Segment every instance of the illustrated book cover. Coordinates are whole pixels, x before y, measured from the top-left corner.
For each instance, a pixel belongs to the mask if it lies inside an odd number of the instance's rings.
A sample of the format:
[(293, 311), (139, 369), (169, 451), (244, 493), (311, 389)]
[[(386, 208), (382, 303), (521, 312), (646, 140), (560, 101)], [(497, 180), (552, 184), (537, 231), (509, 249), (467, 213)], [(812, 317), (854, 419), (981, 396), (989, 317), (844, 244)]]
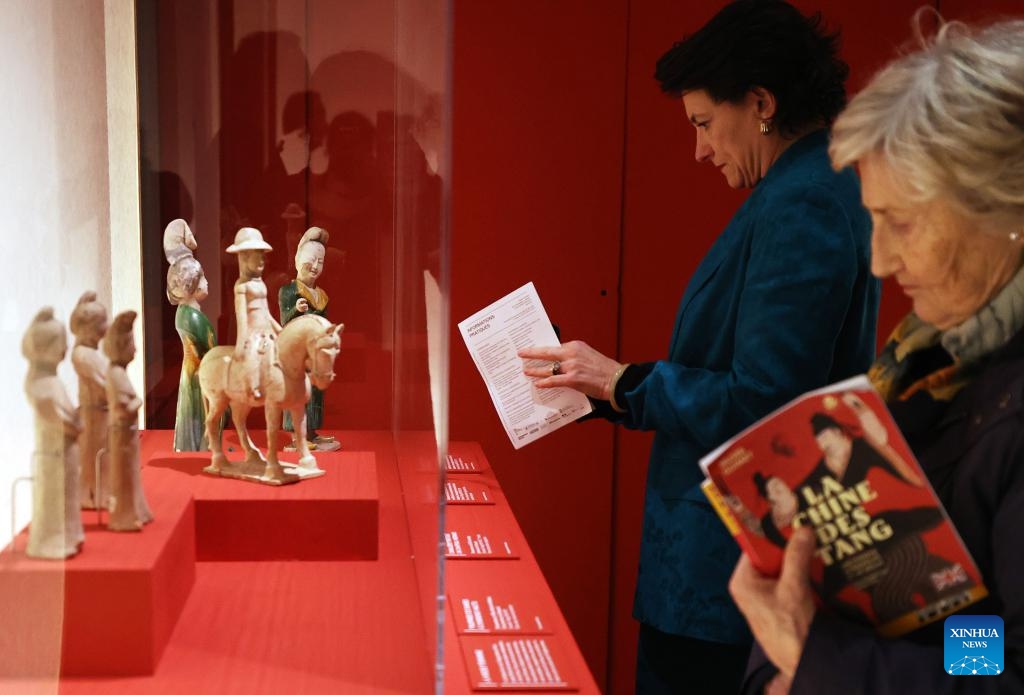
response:
[(954, 612), (988, 595), (979, 572), (880, 396), (864, 375), (801, 396), (737, 435), (700, 461), (706, 477), (703, 490), (745, 553), (764, 575), (779, 575), (784, 546), (795, 528), (807, 526), (814, 531), (817, 543), (811, 579), (823, 607), (853, 620), (872, 625), (884, 636), (898, 636)]

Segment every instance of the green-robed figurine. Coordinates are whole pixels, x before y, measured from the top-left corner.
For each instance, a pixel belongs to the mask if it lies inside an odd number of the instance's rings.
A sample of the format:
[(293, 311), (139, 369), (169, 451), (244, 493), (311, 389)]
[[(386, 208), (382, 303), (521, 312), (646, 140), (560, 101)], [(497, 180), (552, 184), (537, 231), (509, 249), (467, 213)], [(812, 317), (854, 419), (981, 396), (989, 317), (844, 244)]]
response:
[(202, 396), (197, 372), (201, 358), (218, 343), (213, 326), (200, 309), (199, 302), (208, 296), (208, 284), (201, 266), (192, 253), (198, 245), (185, 220), (176, 219), (167, 226), (164, 235), (164, 251), (170, 266), (167, 276), (167, 296), (172, 305), (176, 305), (175, 326), (183, 345), (183, 356), (176, 411), (174, 443), (174, 451), (203, 451), (209, 449), (205, 433), (206, 408)]
[[(316, 285), (323, 269), (329, 235), (327, 231), (317, 227), (310, 227), (300, 239), (295, 256), (296, 279), (279, 289), (279, 305), (282, 326), (298, 316), (313, 314), (327, 318), (328, 294)], [(311, 385), (311, 395), (306, 405), (307, 425), (307, 438), (311, 448), (323, 451), (337, 450), (340, 446), (334, 437), (319, 433), (323, 420), (323, 391)], [(286, 410), (283, 416), (283, 430), (294, 431), (290, 415)]]

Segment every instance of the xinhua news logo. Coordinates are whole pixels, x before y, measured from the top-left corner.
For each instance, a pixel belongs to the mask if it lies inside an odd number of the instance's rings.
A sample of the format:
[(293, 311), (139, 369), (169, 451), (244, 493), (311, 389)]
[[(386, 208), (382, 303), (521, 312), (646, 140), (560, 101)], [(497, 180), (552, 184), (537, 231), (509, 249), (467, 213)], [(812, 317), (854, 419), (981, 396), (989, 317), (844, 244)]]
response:
[(1004, 624), (1001, 617), (993, 615), (954, 615), (946, 618), (944, 625), (944, 667), (948, 674), (958, 676), (996, 676), (1002, 673), (1004, 666)]

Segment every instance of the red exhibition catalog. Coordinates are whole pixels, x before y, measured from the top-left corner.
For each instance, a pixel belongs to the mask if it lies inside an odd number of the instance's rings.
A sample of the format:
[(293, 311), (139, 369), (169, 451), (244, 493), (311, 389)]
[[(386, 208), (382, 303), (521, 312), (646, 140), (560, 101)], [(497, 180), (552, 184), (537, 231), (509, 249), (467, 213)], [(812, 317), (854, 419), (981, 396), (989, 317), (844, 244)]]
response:
[(707, 477), (703, 489), (735, 538), (762, 574), (778, 575), (784, 547), (794, 528), (808, 526), (814, 531), (817, 543), (811, 578), (822, 606), (849, 619), (874, 626), (880, 634), (893, 637), (939, 619), (987, 596), (978, 570), (885, 405), (866, 377), (861, 376), (801, 396), (733, 438), (700, 461)]

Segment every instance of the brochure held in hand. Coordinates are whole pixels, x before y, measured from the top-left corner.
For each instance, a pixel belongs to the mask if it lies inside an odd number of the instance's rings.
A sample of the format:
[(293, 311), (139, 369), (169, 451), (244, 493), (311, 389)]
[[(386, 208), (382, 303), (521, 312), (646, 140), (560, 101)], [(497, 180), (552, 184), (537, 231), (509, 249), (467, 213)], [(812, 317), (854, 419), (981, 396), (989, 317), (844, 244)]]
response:
[(874, 626), (883, 636), (897, 636), (950, 614), (988, 595), (978, 570), (885, 405), (866, 377), (859, 376), (799, 397), (736, 436), (700, 460), (705, 474), (704, 492), (754, 566), (765, 575), (778, 576), (785, 544), (795, 528), (806, 526), (814, 531), (817, 545), (810, 578), (823, 607), (849, 619)]

